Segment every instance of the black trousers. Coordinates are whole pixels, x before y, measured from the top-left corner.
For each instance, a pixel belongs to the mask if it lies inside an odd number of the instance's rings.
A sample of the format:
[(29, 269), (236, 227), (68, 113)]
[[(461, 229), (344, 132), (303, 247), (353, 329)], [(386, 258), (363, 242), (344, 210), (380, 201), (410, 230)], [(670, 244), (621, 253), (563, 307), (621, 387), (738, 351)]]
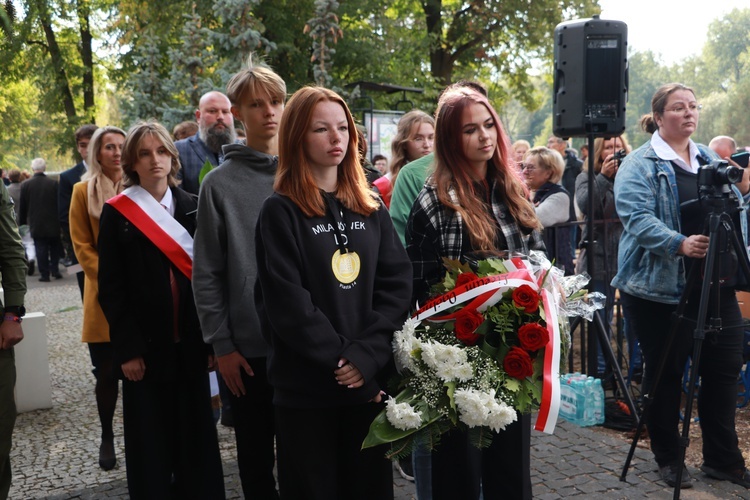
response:
[[(123, 416), (127, 483), (131, 499), (170, 499), (199, 498), (208, 500), (225, 499), (222, 465), (211, 405), (209, 382), (205, 369), (180, 367), (179, 377), (153, 377), (155, 369), (147, 364), (145, 378), (138, 382), (123, 380)], [(175, 349), (181, 349), (181, 344), (176, 344)], [(178, 351), (178, 364), (181, 357)]]
[(455, 430), (443, 435), (438, 446), (432, 453), (432, 478), (433, 500), (454, 500), (458, 499), (475, 500), (479, 498), (481, 482), (482, 499), (486, 500), (507, 499), (532, 499), (530, 471), (530, 453), (531, 419), (529, 414), (518, 414), (518, 420), (493, 436), (492, 444), (488, 448), (480, 449), (470, 443), (467, 433)]
[(50, 273), (55, 275), (59, 274), (58, 264), (63, 251), (61, 241), (59, 237), (53, 237), (51, 238), (34, 238), (34, 242), (36, 254), (37, 263), (41, 277), (49, 279)]
[(282, 500), (393, 500), (393, 480), (391, 462), (384, 457), (388, 447), (383, 446), (361, 450), (361, 446), (372, 421), (382, 408), (381, 404), (366, 403), (357, 405), (329, 408), (299, 409), (276, 406), (278, 466), (280, 491)]
[(266, 358), (246, 358), (254, 373), (252, 377), (241, 370), (242, 380), (246, 390), (246, 395), (239, 397), (229, 394), (233, 418), (240, 476), (244, 497), (249, 500), (262, 499), (277, 499), (276, 482), (273, 472), (275, 462), (274, 445), (275, 429), (273, 403), (273, 390), (267, 379), (266, 368)]
[[(647, 422), (652, 451), (659, 467), (679, 462), (681, 428), (679, 414), (681, 407), (682, 379), (687, 359), (692, 353), (694, 332), (700, 296), (699, 290), (689, 297), (685, 313), (688, 319), (681, 321), (658, 387), (654, 388), (654, 381), (672, 326), (672, 314), (678, 306), (648, 301), (620, 291), (628, 328), (633, 328), (640, 342), (645, 361), (644, 382), (643, 391), (653, 395)], [(734, 291), (730, 289), (721, 289), (718, 305), (714, 299), (709, 306), (707, 320), (719, 314), (726, 328), (717, 333), (708, 333), (703, 341), (699, 367), (701, 382), (697, 402), (703, 439), (704, 465), (719, 469), (744, 467), (744, 460), (738, 446), (735, 424), (738, 376), (743, 362), (743, 337), (742, 318)]]

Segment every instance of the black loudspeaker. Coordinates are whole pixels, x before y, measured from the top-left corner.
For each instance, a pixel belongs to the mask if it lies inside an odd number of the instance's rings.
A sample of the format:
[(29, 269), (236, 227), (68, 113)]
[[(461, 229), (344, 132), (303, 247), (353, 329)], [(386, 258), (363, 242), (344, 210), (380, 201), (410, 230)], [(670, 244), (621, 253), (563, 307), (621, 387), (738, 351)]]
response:
[(627, 26), (623, 21), (603, 20), (595, 16), (590, 19), (574, 20), (560, 23), (554, 30), (554, 78), (553, 131), (558, 137), (585, 136), (617, 136), (625, 131), (625, 116), (628, 91), (627, 60)]

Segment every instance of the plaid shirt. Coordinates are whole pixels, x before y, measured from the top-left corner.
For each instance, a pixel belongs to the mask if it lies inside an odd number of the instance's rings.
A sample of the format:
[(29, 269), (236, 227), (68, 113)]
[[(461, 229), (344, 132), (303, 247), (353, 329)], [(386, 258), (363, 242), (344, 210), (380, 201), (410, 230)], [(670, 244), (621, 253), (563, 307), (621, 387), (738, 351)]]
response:
[[(471, 247), (468, 241), (469, 236), (465, 232), (461, 215), (439, 202), (436, 187), (428, 183), (420, 193), (412, 208), (406, 230), (407, 252), (413, 264), (414, 298), (422, 302), (426, 299), (430, 286), (442, 278), (444, 270), (442, 259), (461, 260), (466, 249)], [(493, 183), (491, 191), (492, 212), (500, 230), (497, 236), (498, 249), (528, 254), (530, 250), (546, 250), (541, 235), (536, 229), (527, 235), (522, 232), (521, 228), (501, 199)], [(455, 191), (451, 188), (449, 195), (454, 203), (459, 204)]]

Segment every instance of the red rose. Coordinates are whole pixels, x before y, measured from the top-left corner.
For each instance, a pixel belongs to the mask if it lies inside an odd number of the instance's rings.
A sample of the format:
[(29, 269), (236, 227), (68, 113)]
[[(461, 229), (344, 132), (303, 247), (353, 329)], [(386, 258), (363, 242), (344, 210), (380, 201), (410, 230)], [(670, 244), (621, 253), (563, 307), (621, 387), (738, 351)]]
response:
[(512, 299), (515, 305), (520, 308), (523, 308), (525, 313), (533, 313), (537, 311), (539, 307), (539, 294), (528, 285), (522, 285), (512, 291)]
[(456, 279), (456, 287), (458, 287), (466, 284), (479, 278), (475, 274), (467, 272), (463, 272), (458, 275)]
[(517, 379), (523, 379), (532, 375), (533, 373), (533, 368), (531, 359), (528, 353), (524, 349), (517, 347), (512, 347), (503, 360), (503, 368), (508, 375)]
[(473, 332), (485, 321), (482, 315), (475, 309), (467, 309), (466, 308), (457, 312), (455, 320), (455, 335), (460, 341), (467, 345), (475, 345), (482, 336)]
[(521, 326), (518, 331), (518, 337), (522, 348), (531, 351), (536, 351), (546, 346), (549, 340), (548, 330), (538, 323), (528, 323)]

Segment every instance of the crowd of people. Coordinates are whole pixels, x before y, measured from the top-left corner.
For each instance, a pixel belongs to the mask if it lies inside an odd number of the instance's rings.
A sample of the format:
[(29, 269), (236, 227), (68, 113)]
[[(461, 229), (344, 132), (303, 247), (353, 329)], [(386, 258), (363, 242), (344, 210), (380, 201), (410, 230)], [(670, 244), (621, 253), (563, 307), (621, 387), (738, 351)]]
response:
[[(227, 82), (226, 94), (215, 90), (202, 96), (194, 121), (179, 124), (171, 134), (157, 122), (139, 122), (129, 128), (82, 126), (74, 136), (82, 162), (53, 179), (46, 177), (44, 159), (32, 161), (33, 177), (17, 187), (0, 188), (0, 267), (5, 295), (4, 317), (0, 327), (0, 499), (8, 496), (10, 437), (14, 419), (12, 346), (20, 341), (27, 262), (9, 191), (16, 193), (19, 224), (29, 224), (41, 281), (59, 277), (58, 260), (80, 265), (79, 283), (83, 304), (83, 340), (90, 352), (101, 431), (99, 466), (108, 471), (117, 465), (113, 419), (122, 383), (125, 464), (130, 498), (225, 498), (216, 419), (234, 428), (241, 485), (246, 498), (393, 498), (392, 467), (382, 446), (361, 450), (371, 422), (383, 407), (393, 374), (392, 335), (444, 274), (443, 259), (466, 261), (514, 252), (546, 251), (568, 275), (587, 270), (587, 261), (594, 266), (590, 288), (606, 295), (605, 324), (612, 322), (616, 289), (622, 299), (630, 356), (645, 360), (644, 391), (656, 393), (647, 420), (652, 449), (663, 480), (671, 486), (691, 487), (691, 479), (679, 461), (680, 382), (692, 340), (697, 307), (689, 307), (661, 379), (654, 378), (664, 354), (673, 313), (685, 290), (688, 272), (702, 263), (708, 249), (700, 202), (686, 208), (685, 202), (699, 198), (696, 178), (701, 164), (735, 152), (718, 153), (691, 140), (701, 109), (692, 90), (680, 84), (663, 85), (653, 97), (652, 112), (641, 123), (652, 139), (632, 152), (625, 136), (597, 138), (591, 146), (592, 162), (583, 164), (566, 140), (552, 135), (545, 146), (510, 140), (482, 85), (464, 81), (448, 86), (439, 97), (434, 117), (416, 109), (402, 115), (389, 157), (373, 156), (371, 169), (352, 114), (342, 96), (322, 87), (302, 87), (287, 100), (286, 84), (274, 71), (251, 60)], [(416, 482), (419, 499), (531, 498), (529, 414), (519, 414), (516, 422), (491, 436), (491, 444), (480, 451), (458, 427), (445, 434), (434, 450), (420, 442), (398, 468)], [(742, 321), (731, 279), (712, 296), (711, 318), (722, 317), (726, 328), (710, 330), (701, 359), (700, 425), (704, 436), (704, 470), (709, 476), (750, 487), (750, 480), (734, 430), (736, 382), (742, 362)], [(209, 372), (215, 372), (222, 404), (220, 417), (212, 407)], [(746, 177), (730, 194), (743, 206), (750, 182)], [(579, 236), (575, 219), (597, 221)], [(696, 290), (686, 290), (690, 306), (701, 300)], [(737, 217), (745, 243), (747, 220)]]

